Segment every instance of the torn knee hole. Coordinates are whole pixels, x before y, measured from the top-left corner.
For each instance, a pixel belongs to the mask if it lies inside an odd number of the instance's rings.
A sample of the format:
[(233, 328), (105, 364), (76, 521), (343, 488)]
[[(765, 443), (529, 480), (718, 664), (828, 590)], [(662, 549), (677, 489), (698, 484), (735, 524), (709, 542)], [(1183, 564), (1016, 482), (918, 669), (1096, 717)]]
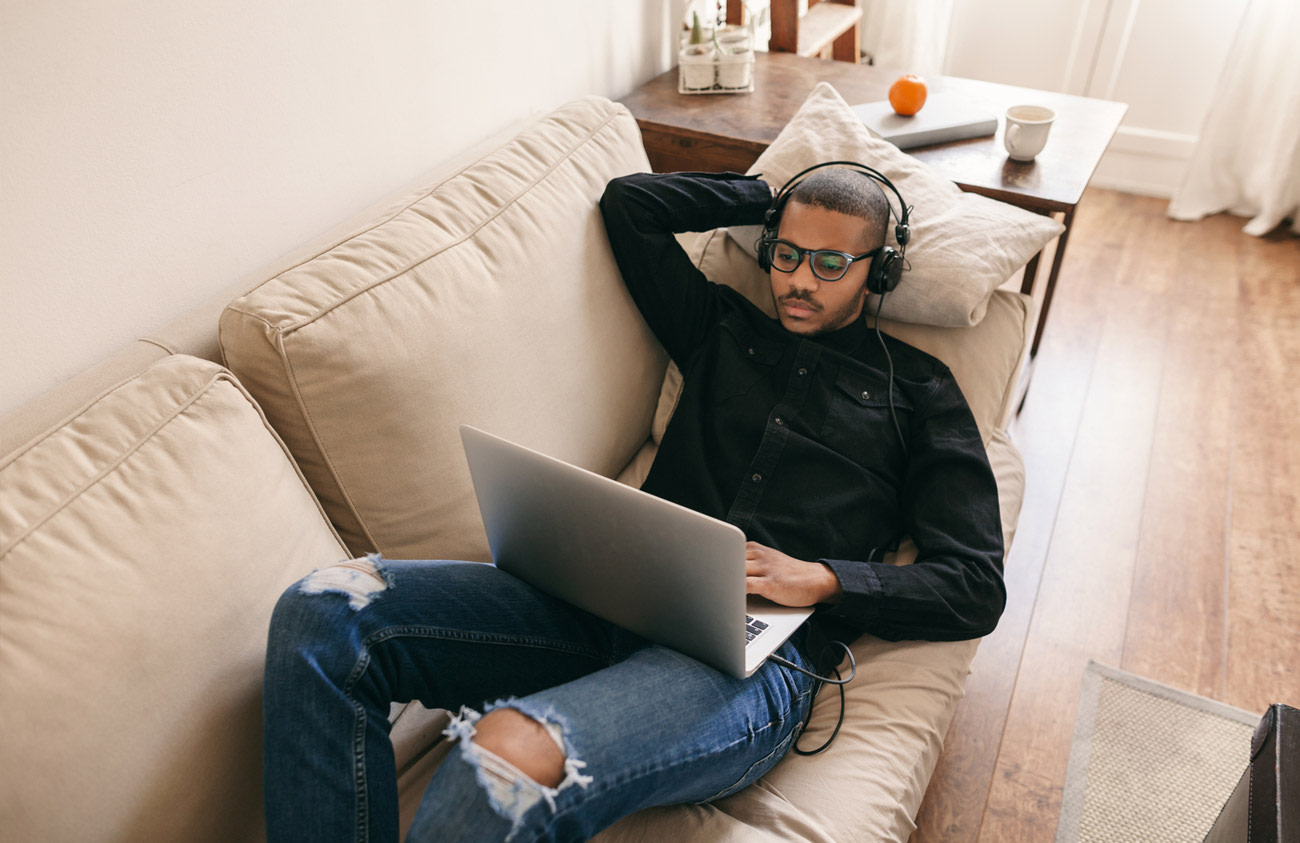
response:
[[(485, 789), (490, 803), (497, 813), (513, 821), (517, 829), (524, 813), (543, 800), (554, 812), (556, 795), (574, 784), (586, 788), (593, 778), (583, 774), (585, 763), (575, 758), (566, 743), (563, 724), (553, 717), (538, 716), (513, 704), (497, 703), (486, 716), (464, 707), (452, 720), (443, 734), (461, 742), (461, 758), (475, 769), (477, 781)], [(555, 749), (553, 768), (543, 761), (539, 768), (533, 753), (551, 755)], [(510, 738), (522, 738), (517, 743)]]
[(299, 591), (304, 594), (340, 594), (348, 598), (350, 608), (356, 611), (364, 608), (378, 595), (392, 586), (391, 576), (384, 568), (379, 553), (342, 561), (314, 571), (301, 581)]
[(478, 746), (509, 762), (530, 778), (546, 787), (557, 787), (564, 777), (565, 750), (561, 730), (558, 724), (532, 718), (517, 709), (502, 707), (489, 712), (479, 723), (477, 729), (477, 742)]

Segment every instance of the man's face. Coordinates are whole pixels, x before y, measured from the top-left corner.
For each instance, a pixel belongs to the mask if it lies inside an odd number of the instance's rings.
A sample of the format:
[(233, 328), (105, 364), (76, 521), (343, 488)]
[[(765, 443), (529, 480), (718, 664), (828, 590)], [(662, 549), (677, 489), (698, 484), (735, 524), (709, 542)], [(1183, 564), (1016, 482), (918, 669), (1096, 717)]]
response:
[[(779, 320), (786, 330), (806, 337), (835, 330), (851, 323), (860, 316), (867, 297), (866, 280), (871, 262), (870, 258), (853, 262), (842, 279), (832, 282), (822, 281), (813, 273), (809, 255), (804, 255), (798, 267), (791, 273), (770, 269), (771, 286)], [(778, 233), (779, 238), (805, 250), (829, 249), (859, 255), (881, 246), (878, 233), (870, 232), (864, 219), (816, 206), (790, 201), (783, 210)]]

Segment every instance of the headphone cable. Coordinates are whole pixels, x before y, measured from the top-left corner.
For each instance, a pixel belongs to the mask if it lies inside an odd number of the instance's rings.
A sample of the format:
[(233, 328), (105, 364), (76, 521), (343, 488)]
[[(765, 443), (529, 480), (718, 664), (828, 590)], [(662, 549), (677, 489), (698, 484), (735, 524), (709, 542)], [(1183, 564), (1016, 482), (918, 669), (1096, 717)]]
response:
[(874, 315), (874, 330), (879, 341), (888, 363), (888, 395), (890, 415), (906, 459), (909, 455), (908, 444), (902, 432), (896, 412), (894, 397), (894, 367), (891, 355), (879, 327), (880, 315), (886, 293), (878, 295), (878, 300)]
[(804, 674), (817, 680), (811, 692), (812, 699), (809, 704), (809, 708), (801, 727), (801, 735), (811, 721), (814, 701), (825, 683), (838, 686), (840, 701), (840, 709), (837, 722), (829, 738), (818, 748), (811, 750), (803, 750), (799, 748), (797, 738), (791, 750), (797, 754), (806, 756), (818, 754), (826, 750), (838, 735), (844, 721), (846, 705), (844, 687), (856, 677), (856, 661), (850, 648), (839, 640), (830, 642), (843, 648), (849, 661), (850, 673), (847, 678), (842, 678), (838, 666), (833, 668), (836, 679), (824, 677), (803, 668), (781, 657), (772, 655), (769, 659), (788, 668)]

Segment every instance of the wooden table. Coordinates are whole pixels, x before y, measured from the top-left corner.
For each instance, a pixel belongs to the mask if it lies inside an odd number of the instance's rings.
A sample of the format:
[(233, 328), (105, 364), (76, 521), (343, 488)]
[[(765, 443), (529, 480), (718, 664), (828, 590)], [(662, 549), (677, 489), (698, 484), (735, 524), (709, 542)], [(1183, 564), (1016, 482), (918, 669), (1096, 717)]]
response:
[[(656, 77), (621, 100), (637, 119), (652, 168), (658, 172), (682, 170), (745, 172), (777, 136), (818, 82), (829, 82), (850, 105), (886, 99), (889, 86), (901, 74), (897, 71), (781, 53), (756, 54), (754, 93), (727, 95), (679, 95), (676, 68)], [(928, 77), (930, 92), (953, 92), (1001, 116), (1011, 104), (1039, 104), (1053, 109), (1057, 115), (1046, 147), (1032, 163), (1011, 161), (1003, 145), (1004, 120), (994, 136), (907, 150), (965, 189), (1045, 215), (1061, 214), (1065, 230), (1058, 240), (1042, 301), (1030, 354), (1037, 353), (1077, 205), (1096, 167), (1127, 110), (1126, 104), (953, 77)], [(1041, 252), (1025, 268), (1021, 291), (1032, 296)]]

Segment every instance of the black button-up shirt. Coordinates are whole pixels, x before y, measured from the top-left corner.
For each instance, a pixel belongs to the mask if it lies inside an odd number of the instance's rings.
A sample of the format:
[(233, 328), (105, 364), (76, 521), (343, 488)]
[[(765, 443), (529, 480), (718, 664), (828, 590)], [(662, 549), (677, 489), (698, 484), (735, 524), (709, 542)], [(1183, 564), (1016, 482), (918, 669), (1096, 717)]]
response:
[[(600, 203), (613, 251), (627, 286), (648, 324), (683, 373), (683, 391), (643, 490), (739, 526), (749, 538), (800, 559), (826, 563), (838, 577), (844, 596), (837, 604), (820, 606), (813, 617), (814, 641), (829, 637), (848, 643), (865, 631), (886, 639), (960, 640), (985, 635), (994, 628), (1005, 603), (997, 488), (974, 419), (947, 366), (915, 348), (885, 335), (894, 368), (894, 410), (908, 445), (904, 451), (890, 416), (889, 364), (867, 315), (840, 329), (807, 339), (792, 333), (729, 287), (710, 283), (680, 247), (672, 233), (760, 223), (772, 197), (765, 181), (733, 174), (639, 174), (611, 181)], [(895, 567), (879, 560), (906, 533), (919, 547), (915, 564)]]

